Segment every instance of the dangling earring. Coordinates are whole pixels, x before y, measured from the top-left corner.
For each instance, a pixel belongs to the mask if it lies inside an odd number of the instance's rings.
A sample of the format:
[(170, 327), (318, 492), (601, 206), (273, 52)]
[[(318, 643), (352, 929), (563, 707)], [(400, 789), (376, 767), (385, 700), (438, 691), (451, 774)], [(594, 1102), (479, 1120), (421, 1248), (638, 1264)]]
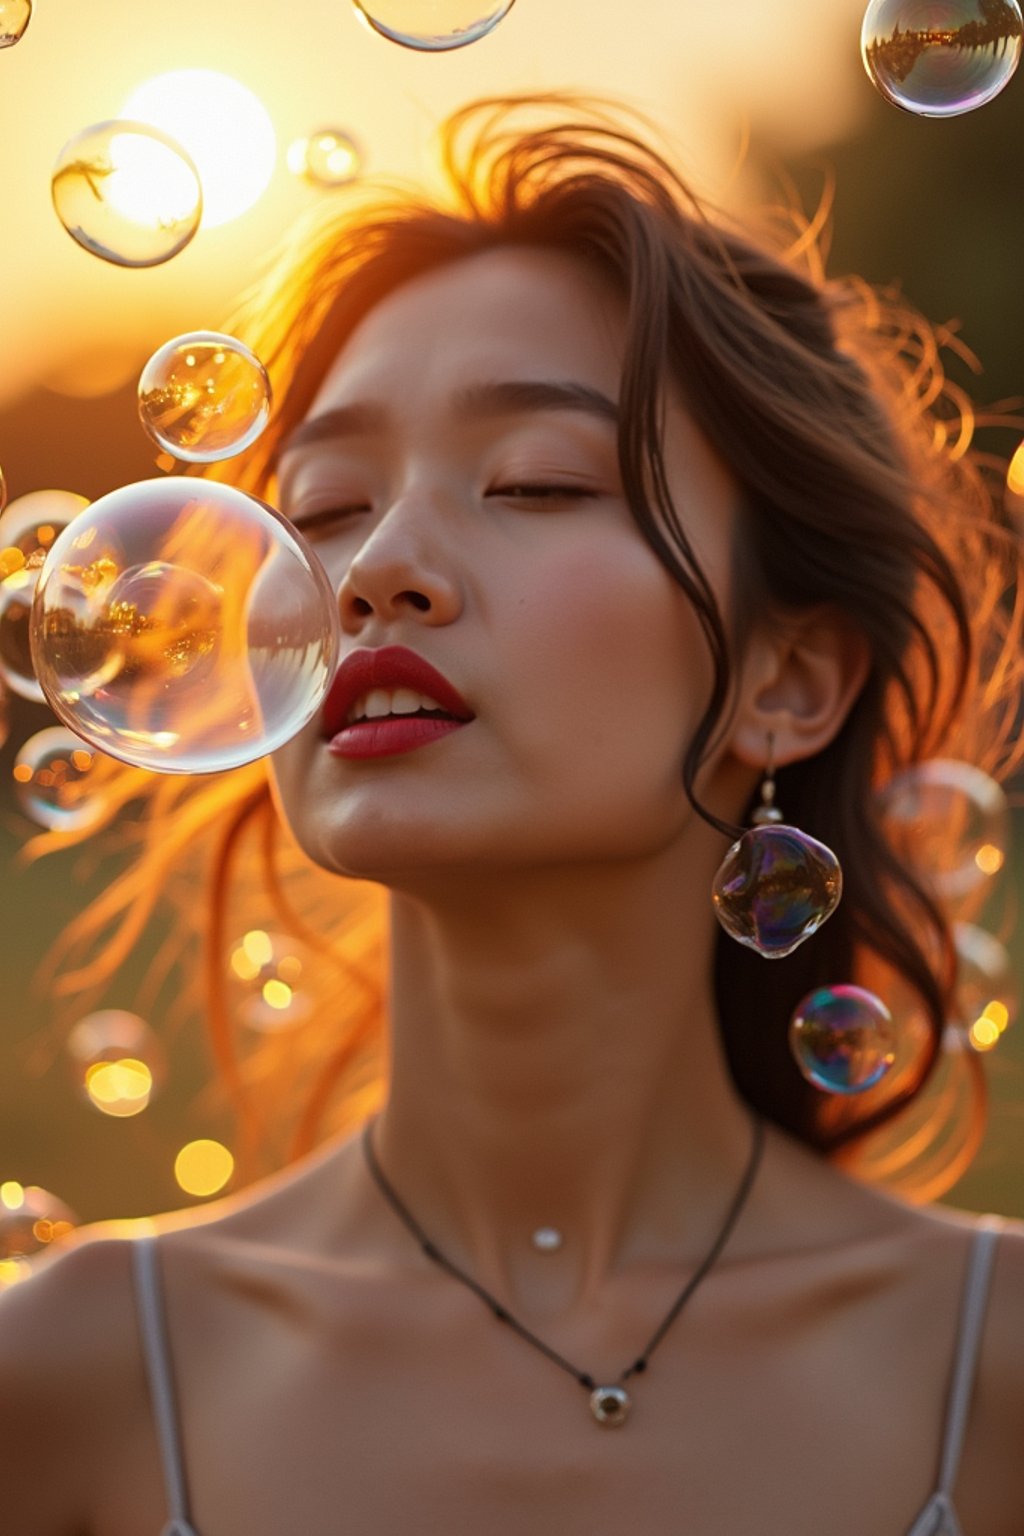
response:
[(767, 958), (781, 958), (791, 953), (826, 921), (837, 907), (843, 890), (840, 864), (831, 849), (793, 826), (787, 825), (775, 803), (774, 736), (769, 733), (767, 766), (761, 789), (761, 804), (752, 815), (753, 827), (728, 849), (713, 881), (712, 896), (718, 919), (729, 936)]

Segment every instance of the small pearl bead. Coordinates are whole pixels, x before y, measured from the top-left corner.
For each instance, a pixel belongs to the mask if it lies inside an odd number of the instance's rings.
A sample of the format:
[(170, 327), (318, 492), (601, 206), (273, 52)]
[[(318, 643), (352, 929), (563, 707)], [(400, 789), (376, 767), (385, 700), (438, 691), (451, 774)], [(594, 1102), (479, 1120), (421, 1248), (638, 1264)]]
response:
[(541, 1227), (534, 1232), (532, 1238), (533, 1245), (541, 1252), (555, 1252), (562, 1246), (563, 1238), (561, 1232), (551, 1227)]

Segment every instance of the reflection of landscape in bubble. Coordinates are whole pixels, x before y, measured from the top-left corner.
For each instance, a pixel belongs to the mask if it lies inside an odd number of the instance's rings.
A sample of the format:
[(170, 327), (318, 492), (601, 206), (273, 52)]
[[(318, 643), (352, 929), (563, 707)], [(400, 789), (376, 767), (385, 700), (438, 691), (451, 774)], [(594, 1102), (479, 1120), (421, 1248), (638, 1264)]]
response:
[(258, 358), (241, 341), (216, 333), (192, 333), (166, 342), (146, 363), (138, 384), (139, 413), (143, 427), (161, 449), (187, 462), (212, 462), (238, 454), (254, 442), (270, 419), (271, 387), (267, 372)]
[(326, 575), (278, 514), (231, 486), (170, 476), (123, 488), (91, 505), (58, 540), (43, 571), (32, 621), (32, 653), (46, 697), (63, 722), (112, 756), (164, 772), (214, 772), (253, 760), (296, 733), (318, 707), (332, 674), (337, 648), (337, 613)]
[(418, 51), (442, 51), (458, 48), (477, 41), (493, 30), (512, 8), (515, 0), (352, 0), (358, 15), (376, 32), (389, 40)]
[(198, 176), (188, 157), (169, 137), (148, 125), (116, 120), (90, 126), (63, 147), (52, 172), (51, 191), (55, 211), (68, 233), (87, 251), (118, 266), (139, 267), (158, 265), (179, 253), (198, 231), (202, 210), (202, 195)]
[(862, 37), (862, 54), (870, 77), (884, 96), (898, 106), (921, 115), (953, 115), (979, 107), (998, 95), (1010, 80), (1020, 60), (1024, 22), (1018, 0), (894, 0), (875, 0), (865, 15)]

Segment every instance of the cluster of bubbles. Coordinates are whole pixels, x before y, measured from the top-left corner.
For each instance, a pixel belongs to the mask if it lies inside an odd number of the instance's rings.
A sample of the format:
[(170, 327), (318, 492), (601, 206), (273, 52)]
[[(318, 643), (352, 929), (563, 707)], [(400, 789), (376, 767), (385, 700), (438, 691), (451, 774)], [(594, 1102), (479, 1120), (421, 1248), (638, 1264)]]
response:
[(861, 49), (866, 72), (882, 96), (893, 105), (915, 115), (942, 118), (968, 113), (990, 102), (1004, 90), (1020, 64), (1024, 20), (1019, 0), (870, 0), (862, 24)]

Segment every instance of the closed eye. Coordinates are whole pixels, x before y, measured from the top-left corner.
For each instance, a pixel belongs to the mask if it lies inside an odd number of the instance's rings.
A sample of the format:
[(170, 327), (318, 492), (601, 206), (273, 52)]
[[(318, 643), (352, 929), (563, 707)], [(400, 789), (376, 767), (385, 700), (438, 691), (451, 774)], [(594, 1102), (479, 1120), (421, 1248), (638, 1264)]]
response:
[(290, 520), (294, 526), (304, 533), (308, 532), (343, 519), (350, 515), (371, 511), (369, 504), (361, 503), (360, 504), (338, 505), (303, 514), (298, 512), (292, 516)]
[(519, 500), (531, 499), (536, 500), (595, 498), (598, 492), (578, 485), (556, 484), (519, 484), (495, 488), (486, 494), (493, 496), (501, 496)]

